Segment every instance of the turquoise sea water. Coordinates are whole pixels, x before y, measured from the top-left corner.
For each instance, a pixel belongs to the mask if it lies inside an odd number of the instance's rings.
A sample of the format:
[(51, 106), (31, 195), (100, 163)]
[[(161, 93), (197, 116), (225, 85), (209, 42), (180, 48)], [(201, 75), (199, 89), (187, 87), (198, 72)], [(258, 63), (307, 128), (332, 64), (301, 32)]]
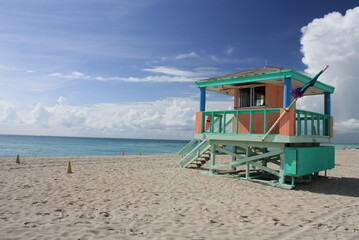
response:
[(13, 157), (17, 155), (29, 157), (48, 156), (88, 156), (121, 155), (123, 151), (127, 155), (138, 155), (140, 152), (145, 155), (170, 154), (175, 154), (190, 141), (176, 140), (155, 140), (133, 139), (92, 138), (70, 137), (31, 136), (9, 135), (0, 135), (0, 157)]
[[(0, 135), (0, 157), (14, 157), (18, 154), (21, 156), (29, 157), (46, 156), (88, 156), (121, 155), (123, 151), (127, 155), (137, 155), (140, 153), (144, 155), (171, 154), (175, 154), (185, 146), (190, 141), (184, 140), (155, 140), (133, 139), (92, 138), (76, 137), (62, 137), (40, 136), (3, 135)], [(337, 149), (341, 149), (346, 148), (355, 149), (359, 147), (359, 144), (327, 144), (333, 146)]]

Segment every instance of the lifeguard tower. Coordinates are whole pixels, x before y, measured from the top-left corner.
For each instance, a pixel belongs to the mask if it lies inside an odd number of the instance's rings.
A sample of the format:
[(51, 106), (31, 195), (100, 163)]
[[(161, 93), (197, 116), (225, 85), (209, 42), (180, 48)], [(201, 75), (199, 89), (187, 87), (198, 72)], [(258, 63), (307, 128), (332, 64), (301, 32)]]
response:
[[(335, 167), (334, 146), (321, 146), (322, 143), (330, 143), (333, 136), (333, 119), (331, 115), (331, 95), (335, 88), (318, 81), (305, 92), (304, 96), (313, 95), (323, 95), (324, 105), (323, 113), (314, 112), (297, 109), (295, 105), (288, 109), (293, 99), (290, 93), (292, 89), (299, 88), (308, 83), (312, 78), (290, 69), (271, 67), (264, 67), (197, 81), (196, 85), (200, 90), (200, 111), (196, 113), (195, 138), (190, 142), (179, 152), (181, 159), (177, 164), (182, 168), (201, 168), (204, 174), (221, 175), (259, 182), (287, 189), (293, 188), (297, 182), (309, 181), (323, 170), (326, 177), (327, 171)], [(206, 91), (233, 96), (233, 110), (206, 111)], [(225, 161), (219, 162), (215, 158), (220, 155), (229, 155)], [(207, 168), (203, 168), (206, 163)]]

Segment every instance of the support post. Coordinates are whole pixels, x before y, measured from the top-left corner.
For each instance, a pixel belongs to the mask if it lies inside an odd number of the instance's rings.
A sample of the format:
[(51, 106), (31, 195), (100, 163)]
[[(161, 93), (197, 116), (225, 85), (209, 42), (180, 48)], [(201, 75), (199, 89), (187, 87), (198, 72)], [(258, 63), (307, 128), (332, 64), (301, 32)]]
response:
[(324, 108), (325, 106), (324, 112), (325, 114), (331, 116), (331, 94), (327, 92), (324, 95)]
[(283, 108), (287, 108), (290, 105), (291, 101), (291, 96), (290, 91), (292, 87), (292, 83), (291, 78), (286, 78), (284, 79), (283, 100)]
[(284, 184), (285, 182), (284, 168), (285, 162), (285, 154), (282, 148), (282, 153), (280, 155), (280, 164), (279, 168), (280, 166), (279, 173), (279, 178), (278, 180), (279, 184)]
[[(331, 116), (331, 94), (327, 92), (325, 92), (324, 97), (324, 111), (325, 115)], [(330, 121), (329, 119), (325, 119), (324, 124), (324, 128), (325, 136), (330, 136)]]
[[(250, 167), (249, 169), (250, 165), (248, 161), (246, 163), (246, 170), (245, 174), (246, 172), (245, 176), (247, 180), (249, 179), (249, 175)], [(246, 150), (246, 157), (250, 157), (250, 147), (247, 147)]]
[[(237, 151), (237, 147), (235, 146), (233, 146), (233, 151), (236, 155)], [(236, 157), (232, 156), (232, 161), (236, 161), (238, 159)], [(233, 167), (232, 165), (231, 169), (232, 171), (236, 171), (236, 167)]]
[(205, 111), (206, 105), (206, 89), (207, 88), (204, 87), (200, 88), (200, 111), (203, 112)]
[(214, 169), (213, 168), (216, 163), (215, 158), (215, 144), (213, 143), (211, 143), (211, 147), (210, 151), (211, 149), (210, 164), (210, 169), (212, 170), (209, 170), (213, 173), (214, 173)]

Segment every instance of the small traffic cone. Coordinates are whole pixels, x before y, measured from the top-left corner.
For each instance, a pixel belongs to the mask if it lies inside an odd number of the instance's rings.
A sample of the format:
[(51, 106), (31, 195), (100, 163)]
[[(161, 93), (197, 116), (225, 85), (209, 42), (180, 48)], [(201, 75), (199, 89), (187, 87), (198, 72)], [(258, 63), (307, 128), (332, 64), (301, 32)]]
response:
[(19, 164), (20, 164), (20, 159), (18, 154), (16, 158), (16, 163)]
[(69, 160), (68, 164), (67, 173), (73, 173), (72, 170), (71, 160), (70, 162)]

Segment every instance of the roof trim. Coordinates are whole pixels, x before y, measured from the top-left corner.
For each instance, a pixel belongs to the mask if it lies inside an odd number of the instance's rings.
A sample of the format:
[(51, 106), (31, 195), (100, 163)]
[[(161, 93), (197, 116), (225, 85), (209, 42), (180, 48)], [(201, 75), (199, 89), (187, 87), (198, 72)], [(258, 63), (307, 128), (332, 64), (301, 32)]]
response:
[[(222, 85), (226, 85), (242, 83), (250, 83), (254, 82), (271, 80), (278, 79), (290, 78), (295, 79), (305, 84), (311, 80), (311, 78), (307, 76), (295, 71), (291, 69), (283, 70), (248, 76), (238, 77), (224, 78), (215, 80), (211, 80), (205, 81), (207, 80), (195, 81), (198, 88), (207, 87)], [(335, 88), (329, 85), (323, 83), (319, 81), (317, 81), (314, 86), (326, 92), (333, 93)]]

